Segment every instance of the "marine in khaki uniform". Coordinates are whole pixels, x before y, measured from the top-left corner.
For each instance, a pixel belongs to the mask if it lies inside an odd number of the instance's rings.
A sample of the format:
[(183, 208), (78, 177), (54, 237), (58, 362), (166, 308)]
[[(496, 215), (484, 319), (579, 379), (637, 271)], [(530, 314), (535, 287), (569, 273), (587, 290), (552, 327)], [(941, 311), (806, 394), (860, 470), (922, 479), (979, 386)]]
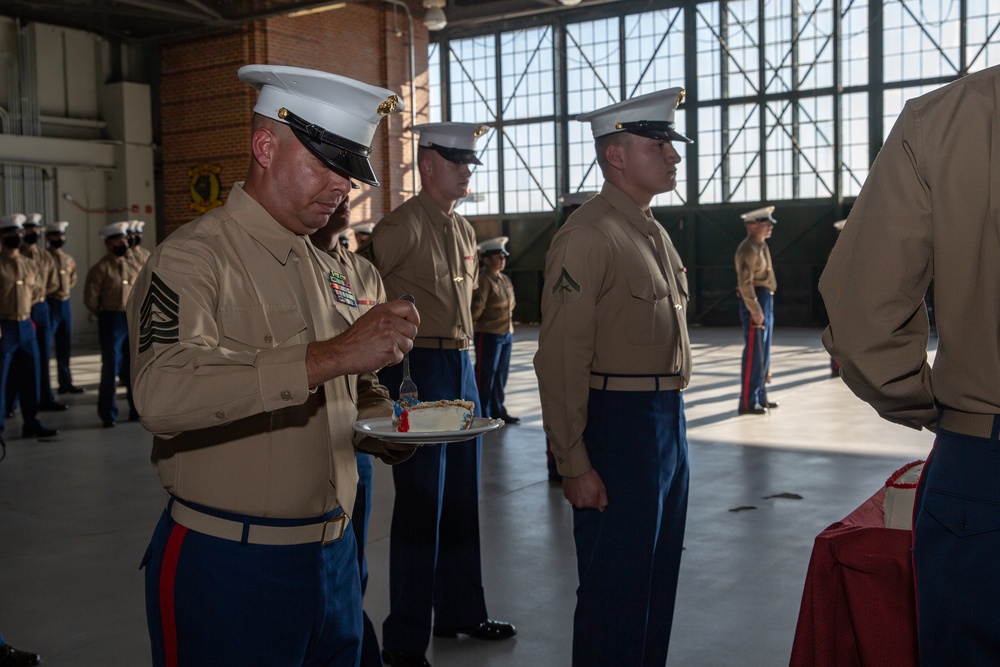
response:
[(130, 421), (136, 421), (139, 417), (134, 401), (130, 374), (129, 333), (126, 318), (126, 307), (137, 277), (138, 269), (128, 256), (127, 220), (106, 225), (99, 232), (104, 241), (106, 254), (89, 269), (84, 285), (84, 304), (97, 320), (102, 365), (97, 406), (98, 415), (105, 428), (116, 427), (119, 412), (115, 396), (119, 377), (125, 385)]
[(348, 526), (358, 484), (355, 448), (360, 447), (391, 463), (405, 459), (414, 447), (355, 437), (354, 421), (386, 414), (385, 392), (373, 384), (372, 373), (386, 364), (398, 363), (410, 348), (420, 319), (412, 305), (397, 301), (372, 306), (362, 314), (349, 268), (310, 244), (307, 236), (324, 226), (352, 187), (352, 179), (378, 185), (367, 156), (380, 118), (402, 108), (392, 92), (322, 71), (252, 64), (239, 70), (239, 79), (258, 89), (251, 142), (252, 157), (245, 182), (234, 184), (224, 205), (181, 227), (155, 249), (140, 274), (129, 308), (136, 401), (145, 427), (154, 434), (152, 460), (170, 499), (143, 562), (147, 584), (147, 615), (154, 663), (231, 665), (287, 664), (357, 665), (362, 636), (362, 604), (355, 534)]
[[(420, 136), (417, 158), (422, 190), (382, 219), (375, 227), (367, 244), (358, 250), (378, 268), (389, 295), (412, 294), (422, 320), (410, 359), (411, 375), (418, 387), (420, 400), (463, 399), (476, 402), (476, 417), (482, 413), (468, 348), (474, 332), (470, 305), (478, 276), (475, 232), (467, 220), (453, 210), (456, 202), (467, 194), (472, 164), (481, 164), (475, 154), (475, 141), (487, 128), (470, 123), (434, 123), (415, 127)], [(393, 469), (395, 496), (390, 541), (390, 612), (383, 626), (383, 658), (391, 665), (423, 665), (433, 626), (435, 637), (452, 637), (463, 633), (481, 639), (506, 639), (516, 634), (513, 625), (488, 618), (482, 585), (478, 498), (481, 438), (420, 448), (408, 462)], [(400, 365), (381, 370), (379, 378), (395, 398), (403, 376)]]
[[(326, 226), (310, 235), (309, 240), (313, 245), (329, 254), (340, 267), (338, 272), (349, 277), (359, 312), (363, 314), (375, 305), (387, 301), (380, 275), (371, 263), (350, 251), (343, 242), (344, 230), (349, 229), (351, 205), (349, 196), (345, 198), (331, 216)], [(350, 522), (357, 544), (362, 598), (367, 588), (368, 570), (365, 551), (372, 499), (373, 455), (359, 449), (356, 453), (358, 476), (357, 493)], [(369, 417), (392, 417), (393, 403), (384, 387), (379, 384), (374, 372), (359, 377), (359, 412), (363, 411)], [(382, 667), (377, 633), (367, 613), (363, 611), (363, 637), (359, 667)]]
[(150, 255), (150, 251), (142, 246), (143, 234), (145, 222), (141, 220), (130, 220), (128, 232), (129, 251), (127, 256), (140, 270)]
[[(875, 161), (829, 259), (819, 284), (830, 322), (822, 341), (840, 366), (843, 382), (887, 420), (913, 428), (934, 430), (937, 436), (918, 485), (912, 525), (920, 663), (923, 667), (1000, 664), (1000, 376), (1000, 78), (1000, 67), (991, 67), (906, 102)], [(928, 357), (929, 325), (924, 299), (933, 283), (937, 345), (932, 367)]]
[(738, 308), (745, 342), (741, 368), (741, 391), (738, 408), (738, 414), (766, 415), (769, 409), (777, 408), (779, 403), (768, 400), (765, 384), (770, 374), (770, 355), (774, 325), (774, 303), (773, 298), (777, 285), (770, 253), (766, 241), (771, 235), (776, 222), (772, 216), (775, 207), (769, 206), (741, 214), (748, 235), (739, 245), (734, 256), (739, 302)]
[[(42, 215), (37, 213), (28, 215), (24, 225), (25, 231), (24, 242), (20, 250), (21, 254), (36, 263), (39, 278), (32, 308), (32, 320), (35, 326), (39, 352), (38, 361), (38, 375), (39, 409), (43, 411), (60, 411), (68, 409), (68, 405), (57, 401), (51, 387), (49, 356), (52, 344), (51, 311), (47, 299), (47, 294), (58, 287), (59, 279), (54, 259), (41, 247)], [(14, 396), (8, 395), (8, 406), (13, 406)]]
[[(21, 254), (26, 216), (17, 212), (0, 218), (0, 235), (3, 245), (0, 255), (0, 396), (7, 396), (10, 386), (21, 396), (21, 411), (24, 420), (22, 434), (25, 438), (55, 436), (59, 431), (45, 427), (38, 419), (38, 347), (31, 312), (41, 280), (36, 263)], [(0, 411), (0, 444), (5, 448), (3, 437), (6, 411)]]
[(72, 321), (71, 292), (78, 282), (78, 273), (76, 260), (62, 249), (65, 243), (68, 221), (57, 221), (46, 226), (46, 250), (50, 255), (56, 268), (56, 286), (49, 291), (46, 297), (49, 305), (52, 336), (54, 342), (59, 394), (74, 394), (83, 393), (84, 389), (74, 386), (70, 367), (72, 340)]
[(591, 125), (598, 162), (606, 180), (600, 194), (583, 204), (556, 234), (546, 257), (539, 347), (535, 359), (545, 430), (563, 480), (564, 494), (574, 508), (574, 531), (580, 580), (574, 622), (573, 665), (662, 665), (666, 662), (685, 524), (688, 492), (687, 446), (682, 394), (690, 379), (691, 357), (686, 321), (688, 294), (685, 269), (671, 241), (648, 207), (654, 195), (675, 189), (679, 156), (672, 141), (690, 141), (674, 129), (675, 108), (683, 100), (683, 90), (675, 88), (630, 99), (576, 118)]
[(519, 419), (507, 413), (504, 402), (512, 348), (513, 312), (516, 304), (513, 284), (508, 276), (503, 272), (509, 253), (506, 249), (507, 236), (486, 240), (478, 246), (482, 265), (477, 286), (472, 299), (472, 315), (474, 323), (476, 356), (475, 370), (480, 402), (484, 416), (503, 419), (507, 424), (518, 424)]

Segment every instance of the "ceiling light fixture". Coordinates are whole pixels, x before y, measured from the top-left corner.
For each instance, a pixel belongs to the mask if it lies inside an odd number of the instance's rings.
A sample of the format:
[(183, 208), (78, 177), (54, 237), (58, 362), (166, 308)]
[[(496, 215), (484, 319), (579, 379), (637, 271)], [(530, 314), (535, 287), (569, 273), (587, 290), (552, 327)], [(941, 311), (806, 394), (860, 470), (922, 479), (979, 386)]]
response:
[(565, 6), (575, 6), (580, 4), (581, 0), (558, 0)]
[(424, 18), (424, 23), (428, 30), (433, 31), (439, 31), (446, 27), (447, 23), (447, 18), (443, 10), (446, 5), (446, 0), (423, 0), (423, 6), (426, 10)]

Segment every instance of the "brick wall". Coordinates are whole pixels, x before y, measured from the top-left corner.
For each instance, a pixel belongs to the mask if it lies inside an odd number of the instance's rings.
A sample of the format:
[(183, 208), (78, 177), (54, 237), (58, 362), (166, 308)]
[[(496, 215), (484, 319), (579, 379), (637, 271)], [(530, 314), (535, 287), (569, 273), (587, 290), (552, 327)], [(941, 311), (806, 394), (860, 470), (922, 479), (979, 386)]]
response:
[[(394, 19), (392, 6), (358, 2), (336, 10), (296, 18), (280, 17), (251, 23), (232, 30), (164, 43), (161, 47), (160, 115), (163, 168), (164, 217), (167, 234), (201, 214), (191, 208), (191, 170), (205, 163), (220, 167), (221, 198), (223, 202), (233, 183), (244, 179), (251, 156), (249, 146), (251, 116), (257, 91), (237, 79), (238, 67), (253, 63), (287, 65), (324, 70), (394, 90), (406, 104), (408, 109), (382, 120), (373, 141), (372, 166), (382, 185), (378, 189), (363, 185), (352, 194), (352, 223), (378, 220), (411, 195), (413, 187), (411, 144), (411, 100), (408, 31), (406, 12), (397, 11)], [(428, 34), (419, 18), (423, 16), (419, 0), (406, 0), (414, 14), (416, 123), (427, 122), (427, 54)]]

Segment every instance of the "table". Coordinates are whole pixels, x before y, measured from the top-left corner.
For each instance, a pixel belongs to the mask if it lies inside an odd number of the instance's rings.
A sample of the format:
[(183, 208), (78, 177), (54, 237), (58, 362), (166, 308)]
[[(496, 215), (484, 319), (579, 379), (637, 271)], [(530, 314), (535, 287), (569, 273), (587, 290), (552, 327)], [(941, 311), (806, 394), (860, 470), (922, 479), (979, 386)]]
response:
[(816, 537), (806, 578), (790, 663), (791, 667), (918, 666), (915, 592), (911, 550), (912, 535), (910, 531), (885, 528), (883, 509), (884, 487), (841, 521), (833, 524)]

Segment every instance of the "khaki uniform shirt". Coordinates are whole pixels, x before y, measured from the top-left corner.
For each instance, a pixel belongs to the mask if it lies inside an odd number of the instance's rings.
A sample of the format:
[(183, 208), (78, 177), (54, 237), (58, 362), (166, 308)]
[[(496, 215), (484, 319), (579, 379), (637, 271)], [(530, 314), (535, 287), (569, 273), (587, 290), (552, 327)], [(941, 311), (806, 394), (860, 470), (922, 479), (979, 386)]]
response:
[[(306, 358), (307, 344), (343, 333), (360, 315), (354, 292), (355, 276), (344, 266), (280, 224), (236, 183), (224, 205), (181, 227), (155, 249), (140, 274), (128, 311), (132, 361), (133, 396), (144, 426), (154, 434), (152, 459), (163, 485), (172, 495), (215, 508), (260, 517), (306, 518), (319, 516), (339, 506), (352, 513), (358, 480), (352, 424), (359, 418), (359, 377), (351, 375), (333, 378), (315, 390), (308, 389)], [(404, 459), (414, 448), (370, 440), (371, 452), (392, 462)]]
[(59, 279), (54, 261), (51, 255), (36, 244), (21, 244), (20, 254), (36, 264), (38, 276), (36, 283), (33, 303), (43, 302), (50, 291), (57, 289)]
[(150, 251), (140, 246), (131, 246), (126, 256), (138, 269), (141, 269), (150, 256)]
[(96, 315), (103, 311), (116, 312), (124, 311), (138, 274), (138, 269), (124, 257), (118, 257), (108, 252), (104, 257), (91, 267), (85, 280), (84, 297), (84, 304), (90, 312)]
[(70, 299), (70, 291), (76, 285), (78, 280), (77, 265), (75, 259), (61, 249), (56, 249), (49, 247), (46, 252), (51, 256), (55, 266), (56, 284), (48, 293), (47, 297), (63, 301)]
[(14, 256), (9, 255), (7, 251), (0, 251), (0, 319), (22, 321), (27, 319), (35, 302), (36, 286), (38, 279), (37, 264), (19, 252)]
[(681, 375), (685, 386), (690, 377), (691, 359), (685, 312), (688, 298), (686, 274), (679, 256), (665, 230), (620, 189), (606, 182), (600, 194), (581, 206), (556, 234), (546, 257), (539, 348), (534, 360), (541, 398), (544, 425), (561, 475), (575, 477), (592, 469), (583, 441), (591, 372), (619, 375)]
[[(1000, 200), (1000, 69), (994, 66), (907, 102), (881, 149), (819, 281), (830, 322), (822, 341), (841, 367), (845, 383), (886, 419), (912, 427), (934, 429), (939, 406), (971, 413), (1000, 415)], [(933, 277), (938, 344), (933, 369), (927, 362), (929, 326), (922, 302)]]
[(509, 277), (503, 273), (496, 274), (486, 271), (480, 273), (477, 286), (472, 298), (472, 315), (475, 331), (501, 335), (513, 332), (512, 317), (515, 305), (515, 299), (513, 286)]
[(394, 299), (406, 293), (413, 294), (421, 319), (418, 336), (457, 339), (472, 339), (474, 329), (471, 313), (472, 294), (478, 280), (478, 257), (474, 230), (467, 220), (456, 213), (446, 214), (429, 195), (422, 191), (382, 219), (374, 228), (373, 235), (358, 251), (378, 268), (389, 296)]
[(737, 279), (737, 287), (739, 294), (747, 308), (753, 314), (761, 313), (761, 308), (756, 298), (755, 288), (760, 287), (766, 288), (773, 294), (776, 290), (777, 286), (769, 249), (766, 242), (756, 243), (749, 237), (742, 241), (738, 247), (734, 257)]

